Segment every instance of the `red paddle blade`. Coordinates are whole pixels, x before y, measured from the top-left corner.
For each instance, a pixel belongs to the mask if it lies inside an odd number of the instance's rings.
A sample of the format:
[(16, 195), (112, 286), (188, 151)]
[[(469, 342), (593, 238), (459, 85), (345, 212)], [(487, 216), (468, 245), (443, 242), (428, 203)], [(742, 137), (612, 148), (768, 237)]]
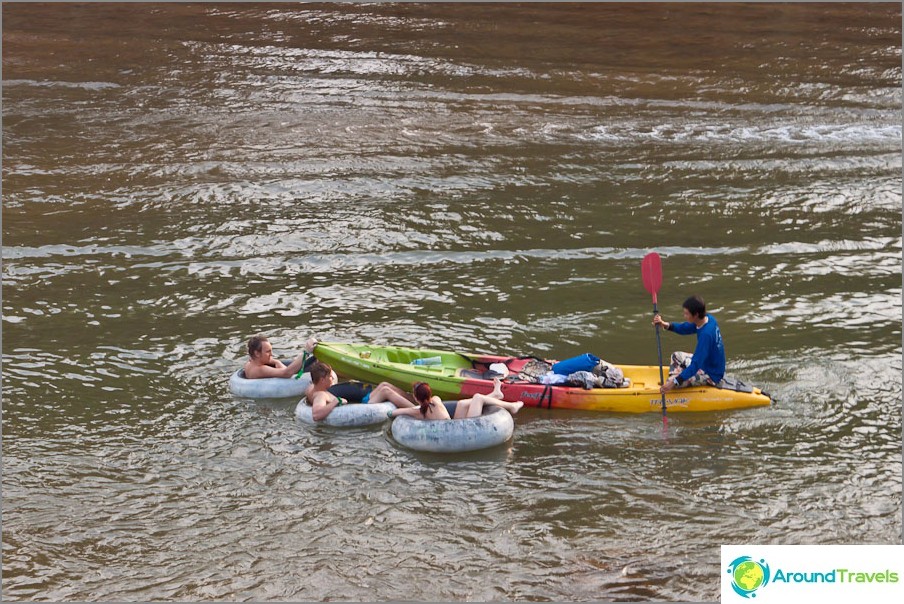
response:
[(652, 294), (655, 299), (662, 284), (662, 272), (660, 256), (656, 252), (651, 252), (644, 257), (642, 261), (642, 276), (645, 289)]

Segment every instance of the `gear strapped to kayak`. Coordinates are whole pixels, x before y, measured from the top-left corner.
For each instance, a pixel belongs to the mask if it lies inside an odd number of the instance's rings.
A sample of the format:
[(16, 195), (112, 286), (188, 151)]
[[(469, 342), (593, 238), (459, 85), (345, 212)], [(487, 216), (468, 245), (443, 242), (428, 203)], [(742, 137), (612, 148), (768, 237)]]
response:
[[(446, 400), (471, 398), (474, 394), (490, 394), (495, 387), (493, 377), (499, 377), (497, 372), (490, 373), (490, 366), (499, 363), (504, 364), (511, 373), (500, 384), (503, 400), (522, 401), (530, 407), (585, 410), (622, 413), (647, 413), (661, 411), (662, 399), (658, 367), (616, 364), (604, 361), (598, 361), (590, 371), (591, 376), (582, 375), (580, 385), (541, 383), (550, 373), (555, 363), (535, 358), (373, 345), (320, 342), (314, 351), (318, 358), (328, 363), (341, 375), (370, 383), (388, 382), (407, 391), (413, 383), (421, 381), (429, 384), (434, 394)], [(728, 410), (771, 405), (771, 399), (758, 388), (735, 390), (710, 386), (696, 386), (672, 390), (665, 396), (669, 412), (698, 412)], [(441, 357), (441, 364), (419, 366), (410, 364), (415, 359)], [(566, 382), (570, 376), (560, 376)]]

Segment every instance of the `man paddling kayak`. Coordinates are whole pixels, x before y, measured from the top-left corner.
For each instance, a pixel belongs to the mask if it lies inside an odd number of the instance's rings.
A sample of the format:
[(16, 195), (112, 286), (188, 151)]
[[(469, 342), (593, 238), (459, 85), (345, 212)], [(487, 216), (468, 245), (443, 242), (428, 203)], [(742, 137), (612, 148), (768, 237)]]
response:
[(722, 337), (715, 317), (707, 313), (704, 300), (696, 295), (688, 298), (683, 304), (683, 312), (686, 322), (674, 323), (664, 321), (659, 314), (654, 315), (653, 324), (681, 335), (697, 334), (697, 345), (692, 356), (685, 352), (675, 352), (672, 356), (669, 379), (662, 385), (660, 392), (665, 393), (676, 387), (683, 387), (705, 385), (718, 385), (724, 377), (726, 361)]

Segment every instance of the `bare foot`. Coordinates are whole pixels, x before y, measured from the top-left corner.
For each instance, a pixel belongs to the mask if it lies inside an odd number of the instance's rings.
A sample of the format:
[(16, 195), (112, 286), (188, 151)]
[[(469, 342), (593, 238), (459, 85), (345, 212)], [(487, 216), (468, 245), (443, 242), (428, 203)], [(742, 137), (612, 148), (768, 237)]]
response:
[(494, 387), (493, 391), (487, 396), (503, 400), (504, 398), (501, 388), (501, 379), (497, 377), (493, 379)]
[(509, 412), (513, 415), (517, 413), (524, 405), (523, 401), (517, 401), (513, 403), (511, 403), (512, 407)]

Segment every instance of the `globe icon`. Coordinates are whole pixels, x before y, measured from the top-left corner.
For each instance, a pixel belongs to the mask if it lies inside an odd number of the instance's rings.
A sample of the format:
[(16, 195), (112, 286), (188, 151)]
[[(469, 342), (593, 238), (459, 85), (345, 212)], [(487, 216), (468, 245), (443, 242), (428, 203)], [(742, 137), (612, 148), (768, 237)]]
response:
[(745, 591), (752, 592), (762, 585), (764, 581), (764, 572), (761, 565), (751, 560), (749, 560), (737, 565), (734, 571), (733, 577), (735, 584)]

